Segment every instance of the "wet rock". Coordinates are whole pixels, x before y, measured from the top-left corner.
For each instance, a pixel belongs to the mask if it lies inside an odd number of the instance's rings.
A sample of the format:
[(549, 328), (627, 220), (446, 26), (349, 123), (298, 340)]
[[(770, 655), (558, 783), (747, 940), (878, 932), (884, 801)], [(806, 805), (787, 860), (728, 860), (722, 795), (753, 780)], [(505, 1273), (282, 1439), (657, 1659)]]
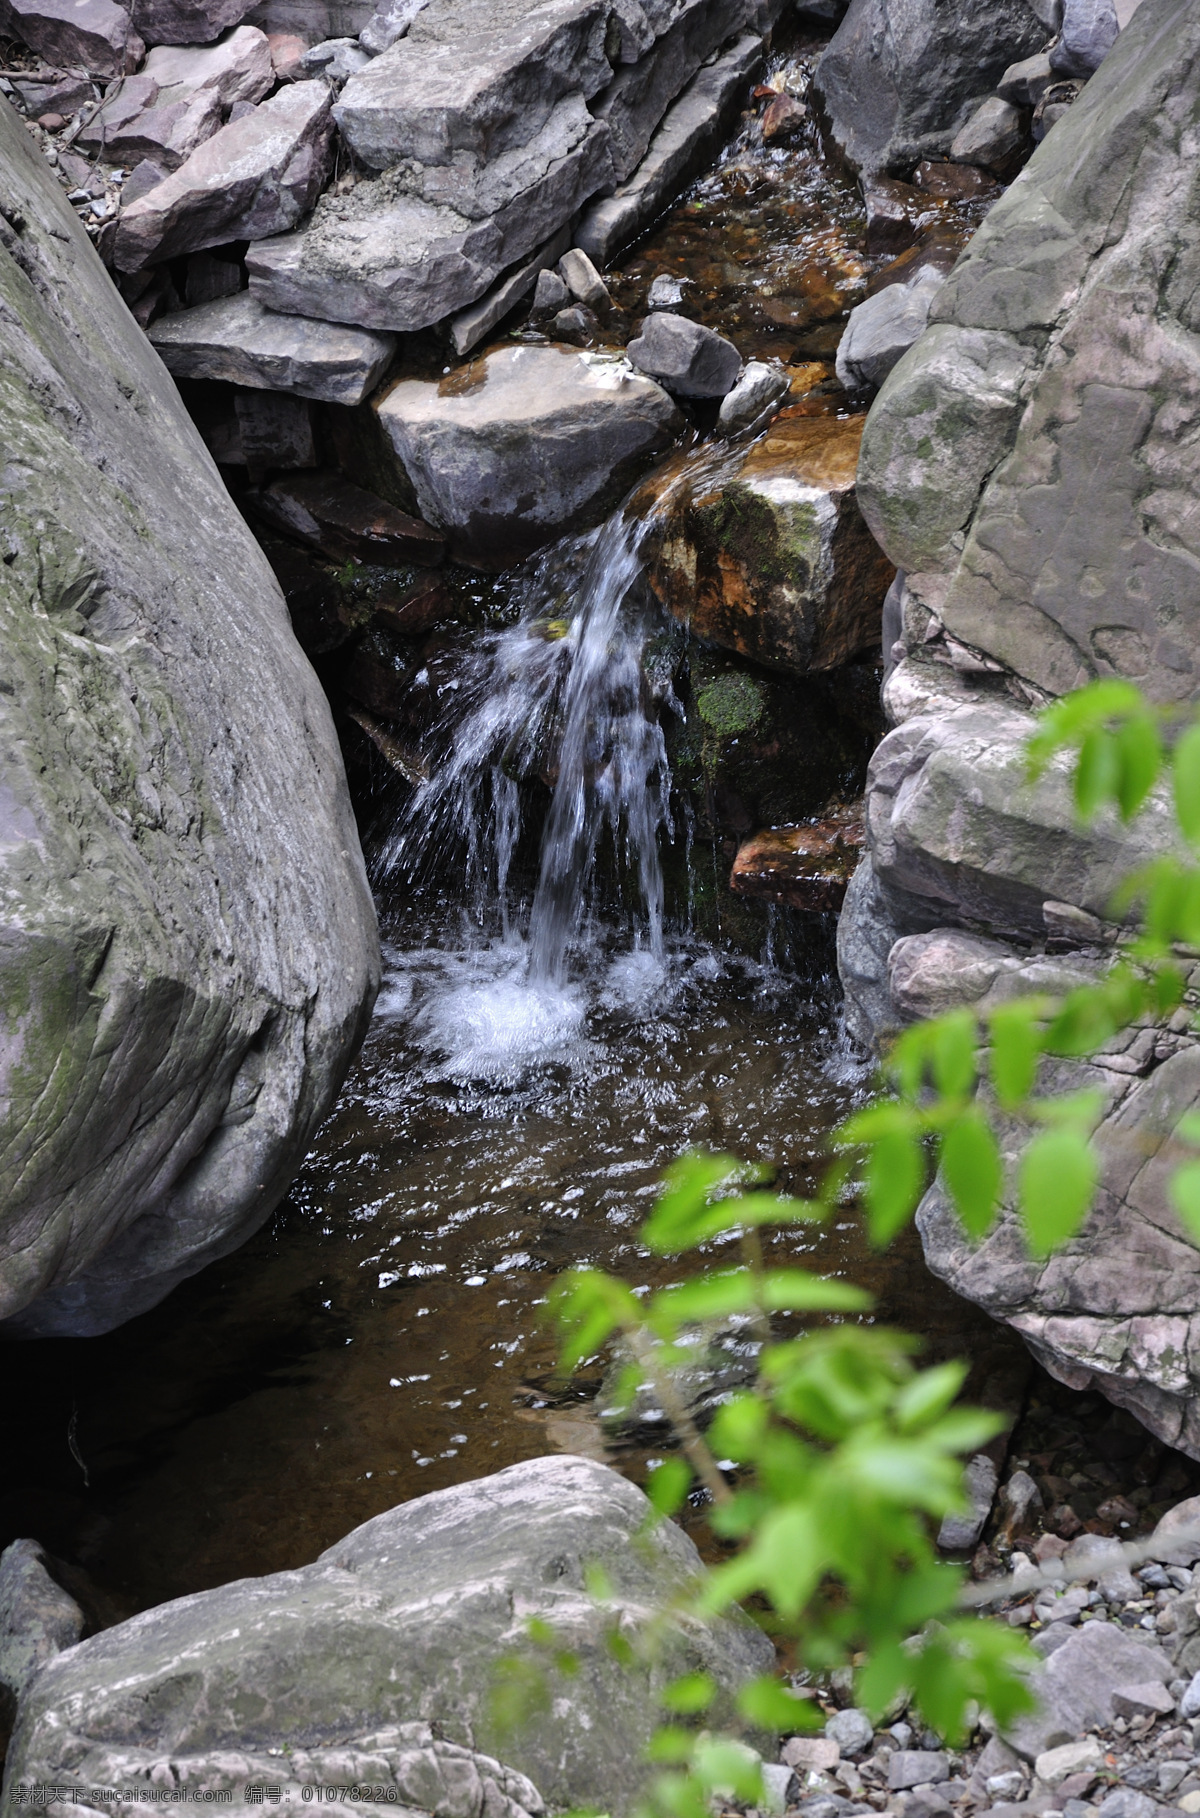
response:
[(1025, 119), (1020, 108), (997, 95), (990, 97), (979, 106), (956, 135), (950, 146), (950, 159), (963, 164), (976, 164), (995, 171), (1007, 170), (1025, 142)]
[[(699, 1424), (704, 1425), (732, 1390), (755, 1380), (762, 1341), (748, 1318), (702, 1320), (684, 1329), (679, 1340), (680, 1359), (666, 1367), (665, 1374), (678, 1404)], [(597, 1399), (600, 1420), (610, 1434), (662, 1436), (667, 1430), (669, 1418), (654, 1382), (643, 1377), (629, 1393), (627, 1374), (637, 1364), (629, 1347), (619, 1340), (614, 1348), (613, 1361), (602, 1382)]]
[(866, 245), (869, 254), (899, 253), (912, 246), (923, 228), (937, 218), (924, 192), (909, 184), (883, 178), (876, 178), (862, 186), (866, 220)]
[(253, 0), (134, 0), (134, 25), (147, 44), (175, 46), (212, 43), (231, 27), (239, 24), (250, 10)]
[(1035, 142), (1040, 144), (1052, 127), (1065, 116), (1078, 98), (1083, 86), (1081, 82), (1073, 80), (1053, 81), (1042, 93), (1035, 107), (1032, 120), (1032, 135)]
[(704, 326), (674, 313), (652, 313), (643, 323), (640, 335), (629, 343), (626, 354), (635, 367), (657, 380), (675, 395), (694, 398), (723, 398), (735, 385), (742, 369), (741, 356), (731, 342)]
[(725, 396), (718, 411), (717, 428), (719, 433), (728, 436), (736, 435), (747, 429), (760, 426), (788, 394), (789, 382), (787, 374), (777, 367), (763, 362), (751, 361), (746, 366), (739, 381)]
[(259, 499), (259, 509), (265, 510), (274, 522), (333, 557), (389, 566), (438, 564), (444, 553), (444, 540), (426, 525), (331, 471), (275, 481)]
[(111, 99), (107, 99), (79, 134), (76, 141), (86, 150), (102, 151), (110, 160), (134, 164), (148, 158), (167, 173), (175, 170), (222, 125), (222, 110), (219, 96), (210, 90), (197, 92), (160, 105), (160, 90), (153, 77), (143, 74), (126, 78)]
[(47, 1569), (45, 1552), (35, 1540), (21, 1539), (10, 1544), (0, 1556), (0, 1716), (6, 1703), (11, 1709), (38, 1671), (59, 1653), (79, 1642), (85, 1623), (84, 1615), (75, 1600), (57, 1584)]
[(427, 522), (446, 532), (454, 551), (481, 566), (497, 568), (598, 515), (624, 492), (640, 469), (672, 442), (682, 423), (666, 392), (619, 361), (593, 358), (557, 347), (519, 347), (494, 351), (439, 383), (405, 380), (379, 405), (378, 418)]
[(761, 128), (763, 138), (766, 143), (788, 140), (795, 137), (802, 129), (807, 119), (807, 107), (788, 94), (780, 94), (769, 102), (762, 115)]
[(837, 376), (848, 392), (879, 387), (904, 354), (924, 333), (933, 304), (945, 282), (945, 274), (932, 266), (919, 267), (909, 284), (890, 284), (851, 310), (838, 351), (836, 363)]
[(866, 1712), (856, 1707), (850, 1707), (833, 1714), (827, 1721), (825, 1727), (825, 1736), (838, 1744), (841, 1754), (849, 1759), (855, 1759), (865, 1754), (874, 1744), (874, 1727)]
[(249, 293), (241, 292), (179, 313), (158, 318), (149, 336), (169, 370), (181, 377), (216, 380), (346, 405), (358, 405), (374, 388), (392, 358), (396, 343), (392, 335), (269, 312)]
[(1111, 50), (1118, 36), (1119, 24), (1114, 0), (1065, 0), (1061, 36), (1050, 52), (1050, 65), (1056, 75), (1086, 79), (1093, 75)]
[(118, 76), (135, 69), (146, 49), (128, 10), (110, 0), (0, 0), (0, 32), (25, 44), (51, 66), (81, 68), (101, 77)]
[(853, 486), (862, 419), (778, 418), (752, 446), (733, 449), (721, 469), (673, 490), (667, 513), (648, 558), (648, 576), (657, 596), (700, 637), (772, 668), (798, 673), (835, 668), (879, 642), (882, 602), (891, 575), (857, 513)]
[[(21, 268), (0, 259), (6, 328), (0, 395), (8, 468), (5, 521), (10, 557), (0, 568), (7, 693), (0, 693), (6, 801), (4, 990), (16, 1049), (0, 1134), (0, 1311), (6, 1336), (101, 1333), (155, 1304), (183, 1279), (238, 1246), (278, 1204), (336, 1094), (369, 1015), (379, 972), (374, 918), (326, 698), (293, 639), (280, 592), (159, 361), (108, 278), (52, 175), (10, 107), (0, 103), (0, 213), (25, 220)], [(70, 1079), (69, 1102), (49, 1082)]]
[(1035, 107), (1053, 78), (1049, 54), (1042, 52), (1009, 67), (997, 85), (997, 92), (1000, 98), (1019, 108)]
[[(401, 1805), (438, 1811), (541, 1812), (532, 1780), (553, 1807), (602, 1802), (614, 1815), (627, 1812), (643, 1791), (642, 1749), (654, 1726), (661, 1688), (678, 1672), (703, 1668), (716, 1679), (722, 1723), (738, 1686), (772, 1666), (771, 1644), (744, 1616), (667, 1625), (659, 1664), (630, 1667), (615, 1661), (606, 1640), (613, 1619), (633, 1638), (700, 1567), (695, 1547), (672, 1523), (646, 1526), (650, 1503), (617, 1473), (581, 1457), (554, 1456), (521, 1463), (493, 1476), (415, 1499), (367, 1522), (304, 1569), (244, 1580), (164, 1605), (102, 1633), (45, 1668), (27, 1698), (8, 1762), (14, 1779), (126, 1786), (170, 1772), (183, 1792), (235, 1778), (284, 1783), (297, 1803), (302, 1782), (395, 1786)], [(491, 1692), (499, 1659), (523, 1652), (528, 1618), (543, 1620), (582, 1661), (576, 1676), (552, 1676), (552, 1703), (506, 1738), (507, 1769), (448, 1743), (434, 1743), (427, 1725), (472, 1736), (475, 1751), (492, 1747)], [(588, 1570), (602, 1568), (612, 1587), (612, 1600), (600, 1605), (584, 1587)], [(381, 1794), (366, 1809), (388, 1809)], [(254, 1718), (242, 1715), (252, 1694)], [(86, 1704), (86, 1732), (76, 1715)]]
[[(971, 200), (983, 196), (993, 196), (998, 193), (995, 180), (973, 164), (958, 164), (943, 160), (922, 160), (915, 168), (912, 179), (913, 185), (931, 196), (953, 201)], [(1004, 80), (1012, 73), (1011, 68)], [(1022, 64), (1014, 68), (1025, 68)]]
[(582, 304), (575, 304), (558, 312), (550, 322), (550, 332), (555, 340), (580, 348), (591, 346), (597, 337), (600, 325), (595, 313)]
[(737, 852), (729, 882), (735, 894), (789, 905), (812, 912), (825, 913), (839, 909), (861, 853), (862, 839), (861, 821), (853, 809), (809, 824), (765, 829), (742, 843)]
[(646, 153), (628, 180), (585, 210), (577, 231), (577, 242), (601, 268), (651, 224), (719, 146), (737, 114), (747, 81), (763, 61), (762, 41), (755, 33), (744, 33), (708, 67), (702, 68), (664, 117), (650, 141)]
[(249, 116), (227, 124), (163, 182), (121, 213), (114, 238), (114, 260), (119, 270), (129, 272), (183, 253), (239, 239), (256, 240), (288, 228), (310, 207), (328, 175), (331, 122), (329, 92), (323, 81), (296, 83), (263, 102)]
[(576, 247), (565, 252), (559, 263), (559, 272), (570, 293), (576, 300), (592, 310), (603, 311), (611, 307), (611, 298), (606, 285), (586, 252)]
[(1022, 0), (983, 0), (965, 11), (945, 8), (932, 0), (917, 0), (900, 13), (885, 0), (855, 0), (814, 70), (812, 87), (834, 145), (851, 164), (867, 173), (910, 166), (922, 157), (944, 156), (955, 132), (1013, 62), (1043, 50), (1048, 32), (1036, 9)]

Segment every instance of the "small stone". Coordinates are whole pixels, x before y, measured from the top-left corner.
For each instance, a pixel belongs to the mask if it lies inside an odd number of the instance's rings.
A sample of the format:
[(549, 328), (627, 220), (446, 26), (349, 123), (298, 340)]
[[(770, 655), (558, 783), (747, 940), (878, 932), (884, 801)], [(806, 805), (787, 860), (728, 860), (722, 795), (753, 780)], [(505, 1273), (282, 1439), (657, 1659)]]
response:
[(1071, 1506), (1065, 1503), (1060, 1503), (1051, 1508), (1046, 1517), (1046, 1524), (1053, 1532), (1066, 1539), (1072, 1539), (1083, 1532), (1083, 1524)]
[(1189, 1771), (1189, 1763), (1185, 1760), (1169, 1760), (1159, 1764), (1156, 1779), (1158, 1790), (1164, 1797), (1169, 1797), (1179, 1788)]
[(659, 273), (653, 280), (649, 288), (647, 299), (648, 307), (651, 311), (673, 309), (682, 304), (685, 280), (668, 273)]
[(338, 83), (344, 82), (370, 62), (370, 55), (354, 38), (338, 38), (321, 41), (306, 50), (301, 58), (302, 70), (309, 75), (319, 75)]
[(789, 377), (780, 369), (764, 362), (752, 361), (747, 364), (739, 381), (723, 400), (718, 414), (717, 427), (719, 433), (731, 436), (763, 420), (773, 404), (781, 401), (789, 392)]
[(1006, 1526), (1010, 1532), (1019, 1531), (1030, 1513), (1043, 1507), (1041, 1494), (1036, 1484), (1025, 1470), (1015, 1470), (1003, 1486), (1000, 1495), (1006, 1518)]
[(1043, 1567), (1050, 1562), (1062, 1560), (1068, 1548), (1068, 1543), (1057, 1535), (1042, 1534), (1034, 1546), (1034, 1560)]
[(900, 1794), (894, 1802), (897, 1818), (948, 1818), (953, 1808), (941, 1787), (923, 1785), (913, 1790)]
[(919, 1786), (932, 1785), (946, 1780), (949, 1776), (949, 1762), (943, 1751), (919, 1750), (895, 1750), (888, 1760), (887, 1783), (889, 1791), (903, 1791)]
[(1179, 1713), (1185, 1720), (1200, 1716), (1200, 1672), (1197, 1672), (1188, 1683), (1187, 1687), (1179, 1701)]
[(1200, 1495), (1180, 1503), (1163, 1515), (1156, 1526), (1148, 1544), (1153, 1558), (1169, 1566), (1189, 1566), (1200, 1557)]
[[(880, 387), (895, 365), (922, 335), (928, 323), (930, 310), (945, 282), (945, 275), (933, 266), (920, 268), (909, 284), (890, 284), (852, 309), (835, 358), (838, 380), (851, 392)], [(980, 1482), (977, 1495), (969, 1489), (974, 1513), (980, 1497), (986, 1492), (987, 1506), (975, 1529), (974, 1539), (978, 1538), (994, 1497), (997, 1473), (991, 1460)], [(967, 1518), (949, 1517), (950, 1522), (961, 1522)], [(939, 1540), (939, 1544), (948, 1549), (951, 1543)], [(973, 1545), (975, 1540), (953, 1545)]]
[(85, 1619), (77, 1604), (49, 1575), (44, 1551), (35, 1540), (18, 1539), (0, 1554), (0, 1688), (14, 1701), (21, 1697), (28, 1682), (58, 1653), (80, 1641)]
[(654, 313), (643, 322), (641, 335), (629, 343), (627, 353), (632, 365), (662, 383), (667, 390), (684, 397), (723, 398), (734, 388), (741, 371), (741, 356), (730, 341), (688, 318), (666, 313)]
[(866, 219), (866, 248), (869, 254), (900, 253), (914, 245), (923, 227), (937, 218), (926, 195), (913, 186), (888, 178), (877, 177), (863, 183), (863, 196)]
[(1167, 1687), (1156, 1681), (1150, 1681), (1145, 1683), (1122, 1685), (1114, 1689), (1112, 1696), (1112, 1708), (1116, 1716), (1127, 1718), (1137, 1718), (1147, 1716), (1167, 1716), (1175, 1710), (1175, 1701)]
[(611, 308), (611, 296), (603, 280), (592, 261), (585, 252), (576, 247), (566, 252), (559, 261), (559, 272), (572, 296), (589, 309), (599, 311)]
[(1140, 1588), (1129, 1572), (1122, 1568), (1103, 1572), (1097, 1582), (1100, 1597), (1103, 1601), (1114, 1604), (1123, 1604), (1132, 1601), (1138, 1597)]
[(544, 269), (538, 274), (532, 305), (533, 313), (540, 315), (553, 314), (562, 309), (567, 304), (569, 293), (566, 283), (556, 270)]
[(1024, 1777), (1020, 1771), (1016, 1769), (988, 1776), (985, 1782), (986, 1791), (992, 1800), (1017, 1800), (1024, 1785)]
[(789, 1805), (796, 1803), (801, 1797), (801, 1789), (793, 1769), (786, 1764), (764, 1763), (761, 1769), (764, 1793), (763, 1810), (773, 1818), (782, 1818)]
[(135, 166), (122, 188), (122, 205), (126, 207), (130, 206), (164, 180), (169, 173), (160, 163), (152, 159), (144, 159)]
[(983, 102), (953, 140), (950, 149), (951, 159), (957, 162), (981, 165), (994, 169), (1003, 169), (1019, 150), (1025, 138), (1025, 124), (1020, 109), (998, 96), (992, 96)]
[(1104, 1799), (1098, 1808), (1099, 1818), (1160, 1818), (1159, 1807), (1148, 1795), (1129, 1786), (1123, 1786), (1117, 1788)]
[(359, 43), (371, 56), (378, 56), (406, 35), (417, 16), (424, 8), (429, 0), (388, 0), (372, 17), (359, 35)]
[(914, 1733), (911, 1725), (901, 1720), (889, 1726), (887, 1732), (895, 1741), (899, 1748), (908, 1748), (911, 1744)]
[(1053, 83), (1044, 91), (1034, 111), (1032, 122), (1032, 136), (1036, 144), (1040, 143), (1051, 129), (1069, 110), (1082, 91), (1082, 83), (1074, 80), (1061, 80)]
[(1037, 1778), (1053, 1790), (1069, 1778), (1082, 1772), (1099, 1770), (1104, 1764), (1104, 1752), (1093, 1736), (1084, 1740), (1055, 1747), (1038, 1755), (1034, 1765)]
[(1042, 52), (1009, 66), (997, 86), (997, 92), (1002, 99), (1019, 107), (1034, 107), (1053, 78), (1049, 53)]
[(595, 338), (599, 329), (599, 320), (590, 309), (581, 304), (575, 304), (558, 312), (551, 321), (550, 328), (554, 339), (576, 346), (588, 346)]
[(268, 43), (274, 75), (279, 81), (290, 82), (299, 79), (303, 75), (302, 61), (307, 45), (306, 40), (297, 34), (284, 32), (267, 33)]
[(1200, 1788), (1181, 1794), (1177, 1802), (1177, 1809), (1189, 1814), (1189, 1818), (1194, 1818), (1194, 1814), (1200, 1814)]
[(874, 1728), (866, 1712), (854, 1706), (836, 1713), (828, 1719), (825, 1728), (825, 1736), (838, 1744), (841, 1755), (852, 1759), (862, 1756), (872, 1747), (874, 1740)]
[(998, 193), (996, 180), (973, 164), (956, 164), (945, 161), (923, 160), (916, 167), (913, 174), (913, 184), (929, 195), (948, 200), (969, 200)]
[(768, 143), (793, 138), (802, 128), (807, 118), (807, 108), (788, 94), (778, 94), (767, 106), (762, 116), (761, 127), (763, 139)]
[(833, 1737), (797, 1736), (789, 1739), (781, 1749), (782, 1760), (795, 1772), (828, 1772), (838, 1767), (841, 1757), (841, 1751), (838, 1742)]

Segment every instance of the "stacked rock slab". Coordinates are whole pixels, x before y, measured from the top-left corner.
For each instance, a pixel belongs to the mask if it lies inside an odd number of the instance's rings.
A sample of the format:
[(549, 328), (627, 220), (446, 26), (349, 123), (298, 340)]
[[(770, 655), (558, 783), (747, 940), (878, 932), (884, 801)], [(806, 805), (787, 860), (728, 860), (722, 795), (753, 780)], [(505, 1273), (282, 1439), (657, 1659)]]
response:
[(660, 4), (614, 9), (608, 0), (546, 0), (535, 6), (512, 0), (481, 13), (473, 0), (429, 0), (402, 38), (347, 81), (334, 110), (338, 128), (360, 166), (381, 174), (321, 200), (310, 223), (294, 234), (253, 245), (249, 261), (252, 291), (268, 308), (391, 330), (415, 331), (466, 308), (566, 226), (584, 205), (635, 176), (666, 113), (708, 58), (752, 28), (761, 34), (778, 7), (765, 0), (660, 0)]
[(375, 923), (327, 701), (293, 638), (281, 592), (154, 353), (132, 320), (27, 132), (7, 103), (0, 103), (0, 306), (4, 320), (0, 391), (6, 462), (0, 482), (0, 613), (5, 663), (0, 685), (0, 978), (6, 1034), (0, 1069), (0, 1312), (5, 1334), (98, 1333), (161, 1299), (179, 1280), (243, 1242), (282, 1197), (339, 1085), (365, 1025), (379, 975)]
[[(504, 1818), (587, 1805), (621, 1816), (634, 1805), (648, 1775), (644, 1757), (663, 1690), (677, 1672), (705, 1671), (716, 1684), (716, 1720), (729, 1722), (733, 1697), (745, 1682), (773, 1666), (772, 1644), (741, 1613), (712, 1619), (665, 1615), (702, 1569), (694, 1543), (670, 1522), (654, 1523), (645, 1494), (604, 1465), (570, 1455), (539, 1458), (399, 1506), (359, 1527), (304, 1569), (248, 1579), (165, 1604), (105, 1631), (44, 1666), (25, 1695), (7, 1763), (5, 1814), (19, 1810), (12, 1791), (23, 1783), (133, 1789), (103, 1809), (129, 1815), (143, 1810), (136, 1789), (148, 1785), (167, 1818), (180, 1818), (205, 1799), (240, 1814), (254, 1803), (247, 1786), (276, 1783), (282, 1801), (300, 1808), (304, 1783), (349, 1785), (359, 1813), (402, 1809)], [(546, 1702), (501, 1738), (492, 1710), (500, 1663), (514, 1655), (533, 1668), (546, 1658), (528, 1640), (533, 1619), (553, 1629), (557, 1647), (576, 1654), (579, 1669), (567, 1676), (547, 1663)], [(634, 1648), (657, 1620), (657, 1636), (628, 1666), (609, 1645), (613, 1625)], [(611, 1587), (602, 1603), (587, 1588), (591, 1571), (603, 1572)]]
[[(906, 574), (891, 601), (886, 705), (895, 728), (874, 755), (868, 794), (868, 858), (849, 891), (840, 929), (840, 961), (854, 1023), (868, 1037), (928, 1010), (1068, 984), (1101, 968), (1116, 929), (1106, 923), (1116, 883), (1174, 839), (1170, 801), (1160, 793), (1129, 830), (1104, 817), (1085, 830), (1075, 824), (1065, 764), (1031, 788), (1022, 761), (1036, 705), (1094, 677), (1127, 676), (1160, 702), (1192, 702), (1200, 685), (1200, 546), (1194, 507), (1200, 484), (1200, 351), (1190, 129), (1200, 95), (1200, 10), (1193, 0), (1144, 0), (1099, 71), (989, 216), (933, 306), (931, 326), (889, 376), (867, 420), (858, 477), (858, 500), (881, 545)], [(955, 1287), (1022, 1331), (1042, 1361), (1071, 1384), (1096, 1386), (1172, 1442), (1200, 1457), (1200, 1257), (1181, 1229), (1166, 1193), (1179, 1118), (1200, 1096), (1200, 1058), (1184, 1011), (1170, 1027), (1125, 1035), (1089, 1067), (1064, 1069), (1059, 1084), (1099, 1084), (1109, 1107), (1097, 1137), (1106, 1167), (1099, 1205), (1079, 1237), (1045, 1265), (1031, 1262), (1010, 1214), (979, 1247), (970, 1247), (936, 1187), (919, 1218), (929, 1263)]]

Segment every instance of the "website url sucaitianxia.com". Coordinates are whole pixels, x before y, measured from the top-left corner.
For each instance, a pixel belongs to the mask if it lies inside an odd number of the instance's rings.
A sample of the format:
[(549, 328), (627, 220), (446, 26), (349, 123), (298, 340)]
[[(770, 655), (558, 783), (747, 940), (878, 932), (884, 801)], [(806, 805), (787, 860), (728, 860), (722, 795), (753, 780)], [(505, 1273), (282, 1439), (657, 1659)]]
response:
[(400, 1791), (395, 1785), (339, 1784), (304, 1783), (299, 1787), (249, 1783), (239, 1790), (234, 1788), (196, 1789), (142, 1785), (124, 1788), (68, 1786), (34, 1783), (16, 1785), (11, 1792), (12, 1802), (19, 1807), (39, 1808), (62, 1804), (90, 1807), (141, 1805), (178, 1805), (192, 1803), (205, 1805), (270, 1804), (293, 1803), (297, 1795), (304, 1804), (325, 1803), (401, 1804)]

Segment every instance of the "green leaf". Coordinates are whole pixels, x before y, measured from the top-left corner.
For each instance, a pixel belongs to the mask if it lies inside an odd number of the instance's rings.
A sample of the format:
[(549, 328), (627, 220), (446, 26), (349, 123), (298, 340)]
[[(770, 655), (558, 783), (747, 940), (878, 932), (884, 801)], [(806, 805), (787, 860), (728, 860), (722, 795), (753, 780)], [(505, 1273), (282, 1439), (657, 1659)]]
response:
[(1200, 721), (1188, 729), (1176, 744), (1173, 756), (1173, 786), (1176, 814), (1185, 837), (1194, 845), (1200, 845)]
[(665, 1459), (649, 1476), (646, 1486), (646, 1492), (654, 1509), (659, 1516), (667, 1517), (673, 1515), (683, 1504), (691, 1486), (693, 1474), (690, 1465), (680, 1456), (672, 1456)]
[(1200, 1244), (1200, 1161), (1191, 1161), (1176, 1170), (1169, 1182), (1169, 1191), (1172, 1202), (1185, 1228), (1194, 1241)]
[(642, 1243), (656, 1254), (675, 1254), (692, 1247), (723, 1228), (731, 1228), (737, 1224), (736, 1213), (728, 1208), (714, 1226), (712, 1202), (717, 1193), (741, 1182), (761, 1180), (764, 1170), (759, 1166), (743, 1163), (728, 1155), (709, 1155), (693, 1150), (680, 1158), (665, 1172), (663, 1193), (640, 1233)]
[(1157, 780), (1162, 766), (1163, 748), (1157, 724), (1151, 715), (1143, 713), (1133, 716), (1118, 728), (1115, 736), (1118, 770), (1116, 796), (1122, 819), (1129, 823), (1143, 805)]
[(935, 1368), (920, 1372), (898, 1394), (895, 1405), (895, 1418), (898, 1429), (904, 1433), (912, 1432), (945, 1413), (960, 1391), (967, 1374), (967, 1365), (960, 1362), (949, 1362)]
[(1039, 714), (1037, 729), (1026, 745), (1029, 773), (1033, 779), (1042, 774), (1054, 755), (1062, 749), (1079, 744), (1090, 730), (1102, 727), (1112, 720), (1146, 712), (1146, 702), (1136, 685), (1116, 678), (1109, 678), (1088, 685), (1059, 699)]
[(761, 1763), (757, 1754), (744, 1744), (723, 1737), (698, 1742), (694, 1755), (695, 1772), (707, 1789), (722, 1792), (747, 1803), (761, 1803), (762, 1790)]
[(716, 1696), (717, 1686), (711, 1676), (701, 1671), (696, 1671), (677, 1678), (665, 1688), (661, 1698), (663, 1708), (679, 1715), (691, 1715), (708, 1708)]
[(911, 1130), (897, 1129), (875, 1138), (867, 1160), (865, 1187), (869, 1232), (872, 1242), (879, 1247), (886, 1244), (912, 1215), (925, 1185), (926, 1165), (923, 1149)]
[(694, 1732), (675, 1726), (661, 1725), (653, 1732), (646, 1749), (646, 1758), (652, 1762), (677, 1764), (690, 1761), (696, 1744), (696, 1736)]
[(1075, 771), (1073, 789), (1077, 813), (1084, 822), (1091, 820), (1100, 808), (1116, 797), (1120, 779), (1120, 764), (1116, 740), (1105, 728), (1093, 727), (1083, 738)]
[(672, 1336), (685, 1324), (754, 1310), (758, 1305), (758, 1280), (748, 1269), (740, 1268), (700, 1276), (659, 1292), (650, 1299), (645, 1310), (646, 1323), (661, 1336)]
[(972, 1238), (982, 1238), (993, 1223), (1003, 1183), (1003, 1171), (998, 1144), (988, 1122), (979, 1109), (973, 1108), (960, 1116), (942, 1136), (939, 1157), (941, 1171), (964, 1227)]
[(808, 1311), (859, 1312), (869, 1311), (873, 1303), (870, 1295), (849, 1283), (828, 1278), (797, 1269), (769, 1271), (762, 1278), (762, 1305), (769, 1311)]
[(993, 1087), (1002, 1108), (1010, 1110), (1018, 1108), (1028, 1096), (1035, 1082), (1042, 1038), (1037, 1023), (1038, 1006), (1027, 1000), (1001, 1006), (992, 1012), (989, 1020), (991, 1041), (990, 1071)]
[(823, 1715), (813, 1699), (798, 1697), (786, 1689), (775, 1676), (765, 1675), (744, 1684), (737, 1696), (737, 1710), (748, 1722), (761, 1729), (779, 1732), (790, 1732), (816, 1728), (823, 1719)]
[(1048, 1129), (1033, 1139), (1022, 1160), (1019, 1176), (1019, 1207), (1030, 1250), (1041, 1261), (1075, 1235), (1089, 1213), (1099, 1177), (1099, 1165), (1084, 1133), (1076, 1127), (1066, 1126)]
[(975, 1083), (976, 1071), (977, 1022), (974, 1013), (965, 1009), (942, 1016), (931, 1027), (933, 1075), (937, 1090), (946, 1098), (963, 1098), (970, 1092)]

